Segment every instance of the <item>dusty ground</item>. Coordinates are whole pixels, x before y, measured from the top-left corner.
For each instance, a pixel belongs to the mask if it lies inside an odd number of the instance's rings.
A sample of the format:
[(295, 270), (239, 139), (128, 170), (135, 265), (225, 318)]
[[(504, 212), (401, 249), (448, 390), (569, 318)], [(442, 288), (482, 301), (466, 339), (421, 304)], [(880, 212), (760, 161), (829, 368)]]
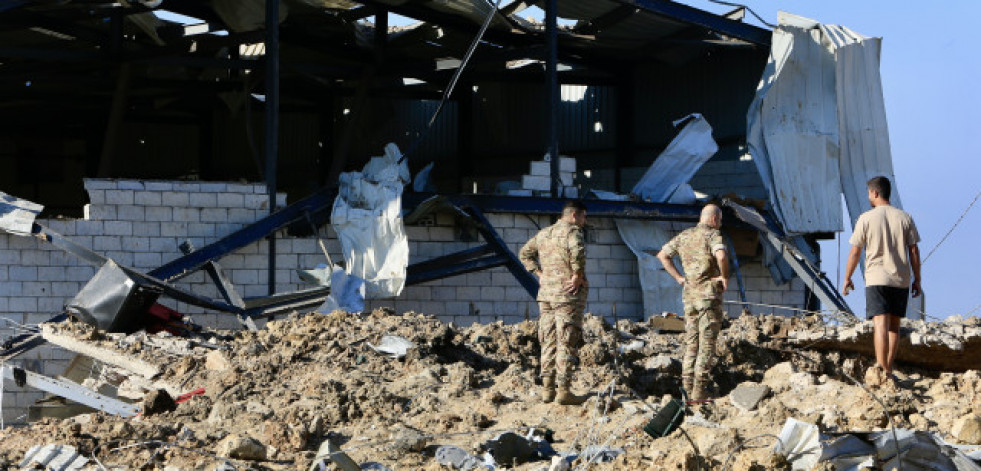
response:
[[(719, 341), (720, 359), (714, 370), (716, 403), (698, 407), (683, 426), (702, 458), (679, 430), (656, 441), (641, 430), (658, 406), (678, 391), (681, 351), (680, 335), (652, 333), (647, 324), (622, 321), (616, 327), (587, 315), (586, 338), (574, 390), (606, 394), (579, 407), (541, 403), (536, 371), (539, 348), (534, 323), (476, 325), (465, 329), (445, 324), (430, 316), (379, 311), (363, 315), (342, 313), (297, 315), (271, 322), (259, 332), (224, 332), (213, 339), (229, 349), (220, 352), (199, 347), (182, 356), (161, 357), (141, 341), (124, 348), (149, 360), (166, 358), (162, 382), (181, 386), (182, 392), (204, 387), (206, 393), (179, 404), (175, 410), (127, 419), (94, 413), (63, 420), (46, 419), (31, 426), (0, 431), (0, 470), (13, 466), (35, 444), (57, 443), (74, 445), (86, 456), (96, 456), (107, 469), (223, 469), (228, 442), (252, 437), (254, 451), (266, 459), (228, 459), (235, 469), (306, 470), (328, 433), (357, 462), (376, 461), (394, 470), (441, 470), (433, 455), (437, 445), (454, 444), (478, 455), (478, 445), (506, 429), (523, 433), (530, 427), (553, 431), (556, 451), (580, 450), (587, 445), (610, 445), (627, 451), (611, 463), (589, 465), (589, 469), (695, 470), (699, 469), (786, 470), (791, 468), (770, 450), (787, 417), (814, 423), (831, 432), (880, 430), (889, 425), (887, 417), (870, 392), (887, 404), (897, 427), (941, 432), (950, 442), (975, 440), (958, 422), (981, 412), (981, 378), (976, 370), (959, 374), (903, 369), (897, 386), (867, 373), (871, 360), (854, 354), (809, 351), (786, 340), (793, 328), (816, 326), (819, 321), (758, 316), (742, 316), (725, 329)], [(765, 383), (773, 391), (754, 411), (745, 411), (731, 405), (725, 394), (746, 381)], [(373, 352), (366, 344), (378, 342), (383, 335), (400, 335), (417, 344), (402, 361)], [(108, 346), (117, 344), (78, 324), (70, 329), (80, 337)], [(547, 461), (521, 463), (510, 470), (547, 469)], [(617, 355), (617, 348), (640, 338), (644, 347)], [(851, 382), (848, 376), (867, 384), (867, 390)]]

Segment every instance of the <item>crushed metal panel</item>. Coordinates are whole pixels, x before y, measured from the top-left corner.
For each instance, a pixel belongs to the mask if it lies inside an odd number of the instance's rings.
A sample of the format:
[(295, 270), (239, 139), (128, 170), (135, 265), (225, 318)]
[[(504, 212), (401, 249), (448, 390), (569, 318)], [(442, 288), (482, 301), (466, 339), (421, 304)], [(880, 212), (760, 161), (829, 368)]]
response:
[(35, 217), (44, 209), (42, 205), (25, 200), (0, 192), (0, 229), (12, 234), (22, 236), (26, 236), (31, 235)]
[(834, 56), (821, 42), (821, 29), (802, 27), (803, 19), (781, 14), (780, 25), (773, 33), (770, 59), (765, 68), (755, 97), (747, 114), (747, 144), (777, 214), (787, 232), (794, 234), (841, 231), (843, 227), (839, 192), (841, 188), (838, 160), (838, 116)]
[[(139, 413), (139, 407), (100, 394), (72, 382), (49, 377), (28, 371), (19, 370), (25, 372), (27, 385), (68, 399), (108, 413), (124, 417), (133, 417)], [(14, 381), (14, 368), (4, 366), (2, 370), (3, 378)]]

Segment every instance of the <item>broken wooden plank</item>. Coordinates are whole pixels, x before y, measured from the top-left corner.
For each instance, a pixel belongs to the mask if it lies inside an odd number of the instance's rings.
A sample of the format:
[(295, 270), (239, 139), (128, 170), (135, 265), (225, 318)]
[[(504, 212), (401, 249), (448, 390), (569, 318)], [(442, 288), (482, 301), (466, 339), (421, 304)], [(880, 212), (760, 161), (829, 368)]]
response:
[(107, 364), (115, 366), (147, 378), (153, 378), (161, 373), (161, 366), (153, 364), (117, 351), (80, 340), (72, 336), (55, 332), (50, 326), (42, 325), (42, 337), (49, 342), (71, 351), (88, 356)]

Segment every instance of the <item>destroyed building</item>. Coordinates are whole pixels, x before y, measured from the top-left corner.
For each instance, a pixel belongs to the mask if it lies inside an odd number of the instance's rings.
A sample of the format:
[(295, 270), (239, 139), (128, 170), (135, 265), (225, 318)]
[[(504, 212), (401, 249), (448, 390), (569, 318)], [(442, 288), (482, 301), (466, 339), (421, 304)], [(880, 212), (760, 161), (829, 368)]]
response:
[[(64, 311), (101, 269), (60, 244), (58, 235), (122, 266), (167, 281), (161, 303), (212, 328), (240, 328), (245, 317), (263, 318), (318, 306), (324, 292), (274, 299), (274, 309), (249, 300), (310, 288), (302, 272), (347, 256), (329, 217), (342, 173), (362, 169), (372, 155), (413, 175), (400, 197), (409, 265), (397, 295), (367, 299), (365, 308), (422, 312), (459, 326), (500, 321), (513, 325), (537, 316), (533, 282), (513, 256), (534, 231), (551, 223), (564, 198), (584, 198), (589, 212), (587, 275), (591, 283), (587, 312), (610, 319), (644, 320), (680, 308), (677, 287), (665, 285), (651, 255), (669, 235), (694, 222), (702, 202), (728, 198), (725, 229), (738, 265), (726, 308), (733, 317), (742, 312), (792, 314), (798, 309), (848, 310), (820, 270), (816, 242), (841, 229), (840, 194), (844, 192), (853, 218), (861, 206), (854, 196), (869, 174), (892, 174), (879, 87), (877, 39), (785, 14), (777, 32), (743, 23), (744, 9), (720, 16), (669, 1), (561, 1), (556, 12), (565, 25), (522, 18), (527, 2), (508, 2), (497, 11), (488, 2), (285, 2), (267, 10), (258, 2), (167, 2), (14, 3), (0, 8), (5, 112), (0, 133), (0, 160), (12, 171), (0, 173), (0, 190), (43, 206), (40, 237), (0, 236), (0, 315), (7, 340)], [(50, 344), (20, 349), (7, 343), (4, 361), (49, 377), (63, 374), (76, 353)], [(2, 417), (8, 423), (24, 423), (41, 392), (7, 383)], [(880, 142), (868, 161), (829, 168), (827, 153), (853, 158), (844, 138)], [(790, 97), (815, 83), (824, 94), (808, 95), (804, 111), (796, 115)], [(867, 121), (844, 122), (838, 118), (857, 105), (873, 110)], [(842, 68), (859, 73), (858, 84), (835, 82)], [(419, 20), (406, 26), (389, 26), (389, 13)], [(163, 9), (192, 18), (182, 23), (158, 12)], [(793, 113), (792, 127), (774, 125)]]

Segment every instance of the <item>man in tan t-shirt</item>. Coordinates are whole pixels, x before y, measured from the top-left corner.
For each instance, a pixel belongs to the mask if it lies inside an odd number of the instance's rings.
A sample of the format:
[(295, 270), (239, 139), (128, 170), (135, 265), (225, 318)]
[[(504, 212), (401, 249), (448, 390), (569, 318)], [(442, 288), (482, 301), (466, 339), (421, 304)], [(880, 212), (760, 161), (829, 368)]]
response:
[(866, 316), (874, 322), (874, 346), (877, 362), (887, 377), (892, 377), (892, 368), (898, 347), (900, 319), (905, 316), (910, 287), (914, 298), (921, 294), (920, 256), (917, 244), (920, 238), (912, 218), (909, 214), (890, 205), (891, 183), (886, 177), (878, 176), (867, 181), (869, 200), (873, 208), (860, 216), (856, 222), (850, 242), (852, 246), (848, 259), (842, 293), (846, 295), (855, 287), (850, 279), (858, 264), (863, 247), (866, 253), (865, 277), (866, 285)]

